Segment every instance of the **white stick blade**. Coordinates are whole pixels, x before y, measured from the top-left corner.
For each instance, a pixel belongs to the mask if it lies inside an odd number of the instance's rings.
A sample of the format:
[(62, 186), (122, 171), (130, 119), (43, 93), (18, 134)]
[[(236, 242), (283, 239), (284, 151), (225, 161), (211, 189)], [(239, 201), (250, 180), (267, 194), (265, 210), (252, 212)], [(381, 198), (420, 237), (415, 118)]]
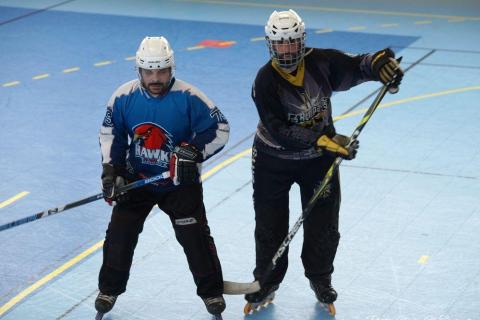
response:
[(228, 281), (224, 281), (224, 294), (233, 295), (247, 294), (256, 292), (260, 290), (260, 285), (258, 281), (256, 281), (249, 283), (241, 283)]

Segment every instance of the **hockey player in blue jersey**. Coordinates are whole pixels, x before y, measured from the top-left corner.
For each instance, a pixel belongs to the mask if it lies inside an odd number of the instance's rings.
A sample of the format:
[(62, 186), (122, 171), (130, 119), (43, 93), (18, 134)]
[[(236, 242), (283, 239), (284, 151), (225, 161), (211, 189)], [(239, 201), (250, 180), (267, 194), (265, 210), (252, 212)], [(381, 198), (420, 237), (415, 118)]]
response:
[[(225, 308), (221, 267), (206, 218), (200, 177), (201, 163), (221, 150), (227, 142), (229, 134), (229, 125), (220, 111), (200, 90), (185, 82), (175, 78), (174, 53), (165, 37), (146, 37), (142, 41), (136, 54), (136, 63), (138, 78), (122, 85), (114, 93), (108, 103), (105, 117), (100, 132), (100, 141), (103, 171), (101, 175), (104, 199), (114, 205), (103, 248), (103, 262), (99, 275), (99, 293), (94, 304), (99, 314), (110, 312), (119, 294), (125, 292), (135, 248), (146, 218), (155, 204), (169, 216), (178, 241), (183, 248), (197, 288), (197, 295), (202, 298), (210, 314), (221, 314)], [(126, 194), (117, 194), (116, 190), (128, 182), (161, 174), (170, 171), (170, 178), (153, 185), (130, 191)]]

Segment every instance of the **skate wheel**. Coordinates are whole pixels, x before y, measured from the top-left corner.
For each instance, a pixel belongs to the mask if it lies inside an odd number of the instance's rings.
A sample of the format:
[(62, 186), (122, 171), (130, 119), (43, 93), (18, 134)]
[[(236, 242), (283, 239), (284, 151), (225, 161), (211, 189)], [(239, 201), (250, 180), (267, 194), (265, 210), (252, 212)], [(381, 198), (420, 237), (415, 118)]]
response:
[(336, 312), (336, 311), (335, 307), (333, 303), (327, 305), (328, 312), (331, 316), (335, 316)]
[(253, 309), (250, 303), (247, 303), (244, 307), (243, 311), (245, 315), (251, 314), (249, 313), (252, 312)]
[(260, 309), (267, 308), (269, 304), (272, 304), (273, 298), (271, 299), (269, 299), (264, 302), (260, 304), (254, 303), (247, 303), (244, 308), (244, 314), (246, 315), (259, 311)]

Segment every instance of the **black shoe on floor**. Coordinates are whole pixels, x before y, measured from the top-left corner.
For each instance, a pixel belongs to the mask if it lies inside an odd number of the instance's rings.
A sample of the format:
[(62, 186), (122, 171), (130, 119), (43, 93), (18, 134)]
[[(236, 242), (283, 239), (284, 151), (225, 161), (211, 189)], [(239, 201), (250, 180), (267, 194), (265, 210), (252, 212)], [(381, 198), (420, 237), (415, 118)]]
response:
[(98, 312), (102, 313), (106, 313), (110, 311), (113, 307), (115, 303), (118, 296), (114, 295), (107, 295), (100, 292), (99, 293), (95, 301), (95, 308)]

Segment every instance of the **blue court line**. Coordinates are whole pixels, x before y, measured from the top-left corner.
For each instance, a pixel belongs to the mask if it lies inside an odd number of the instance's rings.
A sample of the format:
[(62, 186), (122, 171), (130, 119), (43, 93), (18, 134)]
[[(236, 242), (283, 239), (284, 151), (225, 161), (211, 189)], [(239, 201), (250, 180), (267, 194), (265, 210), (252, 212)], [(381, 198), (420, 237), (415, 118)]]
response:
[[(431, 93), (407, 98), (393, 101), (387, 103), (383, 103), (378, 106), (378, 108), (385, 108), (414, 101), (422, 100), (435, 97), (446, 95), (466, 92), (471, 91), (476, 91), (480, 90), (480, 85), (475, 86), (471, 86), (452, 89), (440, 91), (435, 93)], [(338, 120), (356, 115), (363, 113), (368, 109), (364, 108), (346, 113), (341, 115), (342, 116), (335, 117), (335, 120)]]
[[(212, 48), (212, 47), (200, 45), (195, 45), (197, 46), (192, 46), (184, 48), (178, 49), (178, 51), (194, 51), (202, 49)], [(95, 67), (101, 67), (109, 65), (116, 63), (115, 60), (105, 60), (99, 61), (92, 64)], [(1, 84), (3, 88), (12, 87), (20, 85), (23, 82), (19, 80), (13, 80)], [(68, 74), (82, 70), (78, 66), (74, 66), (62, 70), (61, 72), (64, 74)], [(35, 75), (30, 78), (33, 80), (38, 80), (45, 79), (50, 77), (50, 73), (44, 72), (45, 73)], [(255, 37), (250, 39), (250, 42), (255, 42), (260, 40), (264, 40), (266, 38), (263, 36), (261, 37)], [(134, 60), (136, 56), (128, 56), (123, 59), (123, 62), (128, 61)], [(237, 42), (236, 41), (223, 41), (234, 46)], [(312, 32), (312, 34), (318, 34), (320, 30), (316, 30), (318, 31)], [(334, 32), (334, 29), (328, 29), (328, 32)], [(219, 49), (224, 49), (229, 47), (221, 48)], [(335, 31), (340, 31), (339, 29)], [(75, 1), (71, 0), (69, 1)]]
[(348, 8), (328, 7), (296, 4), (262, 3), (231, 1), (207, 0), (175, 0), (179, 2), (202, 3), (207, 4), (212, 4), (236, 6), (242, 6), (262, 8), (278, 8), (289, 9), (293, 8), (297, 9), (317, 11), (341, 13), (358, 14), (367, 14), (391, 16), (416, 17), (433, 18), (437, 19), (456, 20), (468, 20), (479, 21), (480, 17), (462, 16), (446, 15), (410, 12), (375, 10), (359, 9)]
[[(28, 296), (58, 276), (101, 248), (104, 240), (101, 240), (83, 252), (67, 262), (30, 286), (22, 291), (0, 308), (0, 316), (1, 316)], [(380, 104), (378, 108), (384, 108), (402, 104), (409, 102), (432, 98), (447, 95), (480, 90), (480, 85), (478, 86), (474, 86), (452, 89), (398, 100), (382, 104)], [(223, 168), (233, 163), (239, 159), (251, 153), (251, 148), (249, 148), (225, 160), (212, 168), (202, 175), (202, 181), (207, 179)], [(364, 113), (367, 109), (361, 109), (338, 116), (334, 117), (335, 122), (336, 121), (349, 117)]]
[[(22, 291), (2, 306), (0, 308), (0, 317), (14, 306), (31, 294), (49, 282), (86, 258), (97, 251), (98, 249), (102, 248), (104, 240), (100, 240), (92, 246), (84, 251), (82, 253), (71, 259), (30, 286)], [(223, 161), (206, 172), (202, 176), (202, 180), (206, 180), (218, 171), (250, 153), (250, 150), (245, 150)]]
[(33, 15), (40, 13), (68, 3), (75, 1), (76, 0), (68, 0), (61, 2), (44, 8), (27, 13), (8, 20), (0, 22), (0, 26), (3, 25), (20, 20), (21, 19), (26, 18)]

